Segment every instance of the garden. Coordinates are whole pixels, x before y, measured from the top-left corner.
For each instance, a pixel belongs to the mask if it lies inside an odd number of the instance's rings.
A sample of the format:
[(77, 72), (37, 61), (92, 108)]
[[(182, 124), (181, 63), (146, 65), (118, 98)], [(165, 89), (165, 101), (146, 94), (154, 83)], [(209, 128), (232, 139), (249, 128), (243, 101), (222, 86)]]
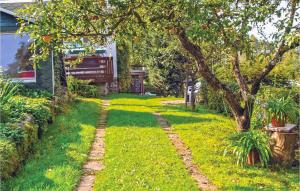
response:
[[(21, 36), (17, 42), (18, 47), (11, 61), (5, 60), (1, 50), (0, 82), (0, 191), (74, 190), (78, 191), (103, 190), (175, 190), (240, 190), (287, 191), (300, 190), (300, 141), (299, 137), (300, 105), (300, 5), (298, 0), (282, 1), (171, 1), (167, 0), (155, 1), (79, 1), (63, 0), (59, 1), (38, 1), (25, 4), (20, 3), (21, 8), (12, 15), (6, 3), (1, 3), (1, 26), (3, 18), (17, 23), (16, 29), (7, 33)], [(27, 41), (19, 40), (26, 35)]]

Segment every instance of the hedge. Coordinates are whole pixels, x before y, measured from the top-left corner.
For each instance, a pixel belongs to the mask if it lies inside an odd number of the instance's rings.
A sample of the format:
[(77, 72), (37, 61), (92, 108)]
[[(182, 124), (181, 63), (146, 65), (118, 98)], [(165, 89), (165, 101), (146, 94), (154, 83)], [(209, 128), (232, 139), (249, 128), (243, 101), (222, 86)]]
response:
[(41, 132), (46, 130), (47, 125), (49, 120), (54, 115), (51, 108), (51, 101), (45, 98), (33, 98), (21, 96), (14, 96), (6, 105), (7, 111), (6, 115), (7, 115), (5, 123), (0, 123), (0, 168), (1, 172), (0, 175), (0, 179), (6, 179), (10, 177), (20, 167), (22, 162), (26, 159), (31, 152), (34, 145), (38, 140), (41, 136)]

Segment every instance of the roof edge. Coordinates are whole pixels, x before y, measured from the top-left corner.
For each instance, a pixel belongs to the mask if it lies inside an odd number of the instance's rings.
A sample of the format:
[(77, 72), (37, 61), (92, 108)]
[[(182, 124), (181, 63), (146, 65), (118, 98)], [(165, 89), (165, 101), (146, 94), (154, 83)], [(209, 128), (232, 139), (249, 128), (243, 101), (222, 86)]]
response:
[(13, 16), (16, 17), (18, 17), (15, 15), (17, 14), (9, 10), (5, 9), (1, 7), (0, 6), (0, 11)]

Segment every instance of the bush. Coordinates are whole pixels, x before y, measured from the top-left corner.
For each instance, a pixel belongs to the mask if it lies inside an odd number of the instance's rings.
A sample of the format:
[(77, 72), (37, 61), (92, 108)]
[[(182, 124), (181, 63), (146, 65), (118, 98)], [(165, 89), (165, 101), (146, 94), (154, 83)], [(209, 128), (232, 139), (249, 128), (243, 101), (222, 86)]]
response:
[(87, 97), (91, 97), (89, 98), (95, 97), (99, 97), (99, 92), (98, 87), (94, 85), (90, 85), (91, 81), (92, 80), (83, 80), (77, 79), (72, 76), (68, 76), (67, 80), (68, 84), (68, 90), (71, 92), (80, 96)]
[(9, 177), (18, 167), (20, 163), (19, 164), (19, 159), (16, 147), (15, 146), (12, 142), (6, 139), (0, 139), (0, 167), (1, 171), (0, 176), (1, 179), (5, 179)]
[(20, 96), (15, 96), (9, 101), (10, 109), (10, 113), (11, 121), (22, 121), (26, 115), (27, 114), (31, 114), (36, 122), (40, 127), (44, 126), (51, 117), (52, 116), (51, 111), (50, 105), (50, 101), (44, 98), (31, 98)]
[(220, 91), (216, 91), (211, 88), (206, 86), (205, 83), (201, 83), (204, 84), (201, 88), (200, 95), (201, 99), (207, 108), (215, 111), (219, 113), (227, 114), (230, 115), (231, 113), (230, 107), (229, 106), (226, 102), (224, 98), (224, 96)]
[[(33, 146), (38, 140), (38, 131), (39, 127), (32, 119), (31, 115), (27, 115), (22, 122), (14, 124), (0, 124), (0, 142), (3, 144), (0, 144), (0, 164), (6, 165), (1, 167), (1, 171), (4, 171), (0, 175), (1, 179), (5, 179), (14, 172), (15, 172), (21, 163), (23, 161), (27, 158)], [(7, 153), (3, 152), (7, 150)]]
[(18, 95), (27, 97), (36, 98), (45, 98), (49, 99), (53, 97), (53, 96), (50, 92), (43, 90), (28, 88), (23, 85), (20, 85), (18, 88)]
[(30, 152), (33, 146), (38, 140), (39, 135), (47, 124), (48, 120), (52, 117), (50, 95), (48, 92), (39, 90), (28, 89), (21, 85), (10, 82), (11, 81), (0, 80), (0, 112), (1, 116), (0, 131), (0, 179), (6, 179), (14, 172), (15, 172), (20, 165), (22, 161), (26, 159)]
[(17, 145), (19, 145), (23, 142), (24, 138), (24, 130), (22, 128), (11, 125), (3, 124), (0, 123), (0, 139), (5, 139), (9, 140)]

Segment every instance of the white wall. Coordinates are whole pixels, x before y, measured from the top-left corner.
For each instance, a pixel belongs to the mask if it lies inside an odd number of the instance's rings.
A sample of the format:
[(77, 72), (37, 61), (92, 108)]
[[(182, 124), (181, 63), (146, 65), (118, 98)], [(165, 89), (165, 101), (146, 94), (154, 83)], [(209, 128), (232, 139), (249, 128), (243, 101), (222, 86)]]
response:
[(114, 74), (114, 78), (117, 78), (117, 51), (116, 44), (117, 43), (113, 42), (104, 47), (106, 50), (105, 56), (112, 56), (113, 58), (113, 64)]

